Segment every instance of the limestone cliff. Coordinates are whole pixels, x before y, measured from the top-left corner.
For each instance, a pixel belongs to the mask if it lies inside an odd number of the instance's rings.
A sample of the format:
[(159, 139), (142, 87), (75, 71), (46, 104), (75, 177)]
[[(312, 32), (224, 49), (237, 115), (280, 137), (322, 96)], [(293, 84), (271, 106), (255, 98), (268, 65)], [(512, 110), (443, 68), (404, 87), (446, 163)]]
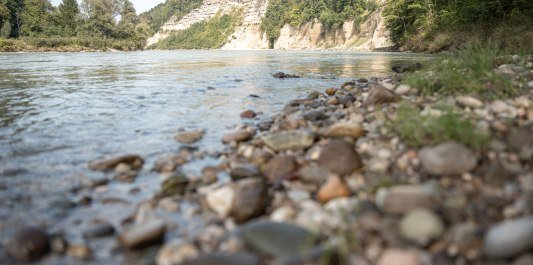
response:
[[(317, 20), (303, 24), (297, 27), (293, 27), (287, 24), (281, 30), (280, 36), (274, 44), (274, 49), (287, 50), (322, 49), (357, 50), (371, 50), (382, 49), (392, 46), (382, 15), (382, 7), (368, 16), (364, 22), (358, 25), (352, 21), (346, 21), (340, 29), (328, 30)], [(230, 37), (226, 45), (222, 49), (236, 50), (259, 49), (269, 49), (268, 37), (260, 29), (261, 21), (265, 14), (268, 6), (268, 0), (206, 0), (201, 7), (197, 8), (181, 19), (174, 17), (164, 24), (160, 31), (147, 41), (147, 46), (154, 44), (166, 38), (175, 32), (189, 28), (192, 24), (207, 20), (219, 13), (225, 14), (237, 9), (243, 10), (243, 20)], [(377, 0), (382, 3), (386, 0)]]

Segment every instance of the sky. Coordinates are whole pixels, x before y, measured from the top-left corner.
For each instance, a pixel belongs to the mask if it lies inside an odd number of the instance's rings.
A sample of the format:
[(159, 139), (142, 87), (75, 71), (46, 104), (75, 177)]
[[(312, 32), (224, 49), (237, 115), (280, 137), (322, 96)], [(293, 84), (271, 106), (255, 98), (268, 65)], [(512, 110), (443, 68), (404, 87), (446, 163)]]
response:
[[(138, 14), (149, 10), (154, 7), (158, 4), (163, 2), (166, 0), (130, 0), (134, 5)], [(58, 5), (63, 1), (61, 0), (52, 0), (51, 2), (55, 5), (57, 6)]]

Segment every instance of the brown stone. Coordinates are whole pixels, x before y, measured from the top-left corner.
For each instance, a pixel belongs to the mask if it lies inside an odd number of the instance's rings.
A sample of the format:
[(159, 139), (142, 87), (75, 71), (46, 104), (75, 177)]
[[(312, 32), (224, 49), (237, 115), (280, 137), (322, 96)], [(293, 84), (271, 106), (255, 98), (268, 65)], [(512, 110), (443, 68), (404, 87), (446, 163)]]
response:
[(294, 157), (286, 155), (278, 155), (270, 160), (263, 168), (263, 173), (267, 176), (270, 181), (275, 182), (280, 180), (296, 171), (297, 168)]
[(353, 145), (346, 142), (342, 140), (332, 140), (323, 147), (317, 162), (322, 167), (328, 170), (333, 173), (343, 176), (349, 174), (363, 166), (363, 164), (359, 156), (356, 152)]
[(203, 137), (205, 134), (205, 130), (199, 129), (201, 130), (196, 130), (192, 131), (184, 132), (179, 133), (175, 138), (178, 142), (187, 144), (191, 144), (196, 142), (203, 138)]
[(377, 84), (373, 84), (371, 85), (370, 86), (370, 91), (368, 96), (364, 102), (364, 106), (369, 106), (385, 104), (394, 102), (398, 100), (399, 96), (392, 91), (383, 87), (383, 86)]
[(89, 168), (92, 170), (104, 171), (105, 170), (114, 170), (116, 166), (122, 163), (129, 165), (131, 169), (136, 170), (141, 169), (145, 161), (138, 155), (125, 155), (114, 158), (98, 160), (89, 163)]
[(223, 143), (240, 142), (246, 141), (252, 138), (254, 134), (246, 130), (237, 130), (232, 132), (224, 134), (222, 139)]
[(256, 117), (258, 115), (252, 110), (247, 110), (243, 112), (240, 115), (241, 118), (246, 119), (252, 119)]
[(340, 177), (336, 176), (331, 176), (324, 185), (321, 186), (317, 194), (317, 198), (321, 203), (325, 203), (333, 199), (342, 197), (346, 197), (350, 196), (350, 191), (348, 187)]

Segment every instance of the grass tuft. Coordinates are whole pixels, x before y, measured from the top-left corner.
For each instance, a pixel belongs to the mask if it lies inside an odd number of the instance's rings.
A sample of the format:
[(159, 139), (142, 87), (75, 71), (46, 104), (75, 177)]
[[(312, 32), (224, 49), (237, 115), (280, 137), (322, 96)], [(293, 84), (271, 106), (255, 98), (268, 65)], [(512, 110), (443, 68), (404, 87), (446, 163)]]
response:
[(401, 105), (397, 112), (396, 119), (391, 121), (390, 126), (395, 133), (408, 144), (414, 147), (419, 147), (427, 145), (432, 145), (442, 143), (448, 141), (456, 141), (477, 150), (481, 150), (488, 143), (489, 137), (488, 133), (480, 129), (470, 120), (461, 116), (449, 108), (442, 108), (442, 114), (438, 117), (423, 115), (417, 108), (406, 105)]

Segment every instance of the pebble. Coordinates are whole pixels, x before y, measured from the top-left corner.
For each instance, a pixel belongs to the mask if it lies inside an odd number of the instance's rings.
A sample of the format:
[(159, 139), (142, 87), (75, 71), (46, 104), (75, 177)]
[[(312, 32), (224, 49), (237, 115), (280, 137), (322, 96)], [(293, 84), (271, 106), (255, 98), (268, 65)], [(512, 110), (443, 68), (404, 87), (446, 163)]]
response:
[(318, 166), (314, 165), (309, 165), (303, 167), (299, 169), (298, 173), (299, 179), (306, 183), (321, 184), (327, 180), (327, 177), (329, 173), (328, 171)]
[(429, 190), (421, 186), (415, 185), (400, 185), (398, 186), (394, 186), (386, 190), (378, 192), (378, 194), (383, 194), (381, 198), (376, 199), (378, 207), (384, 212), (388, 214), (404, 214), (412, 210), (419, 208), (431, 208), (433, 204), (432, 200), (432, 196)]
[(252, 119), (256, 117), (257, 116), (257, 112), (256, 114), (253, 110), (247, 110), (245, 111), (240, 114), (240, 118), (247, 119)]
[(316, 121), (328, 119), (329, 117), (326, 115), (321, 111), (316, 110), (312, 110), (304, 113), (303, 116), (304, 119), (310, 121)]
[(89, 260), (92, 256), (93, 252), (92, 251), (88, 246), (80, 244), (69, 245), (67, 252), (67, 255), (74, 258), (81, 260)]
[(103, 223), (101, 224), (97, 224), (90, 227), (83, 232), (83, 236), (87, 238), (96, 238), (109, 236), (114, 234), (115, 230), (113, 226), (109, 224)]
[(175, 138), (178, 142), (188, 144), (192, 144), (197, 142), (202, 139), (205, 134), (205, 130), (201, 129), (197, 130), (185, 132), (182, 132), (178, 134)]
[(479, 108), (483, 107), (483, 102), (476, 98), (467, 96), (460, 96), (456, 98), (457, 103), (461, 106), (464, 107)]
[(396, 88), (395, 93), (399, 95), (406, 95), (411, 91), (411, 87), (407, 85), (401, 84), (403, 85), (400, 85)]
[(293, 255), (312, 248), (315, 238), (312, 233), (304, 229), (294, 225), (286, 223), (263, 221), (252, 221), (244, 226), (242, 229), (243, 238), (247, 246), (256, 251), (264, 255), (272, 256), (281, 259), (293, 256)]
[(271, 182), (276, 182), (281, 180), (289, 176), (296, 171), (297, 167), (295, 160), (293, 156), (283, 155), (278, 155), (271, 159), (263, 168), (263, 172)]
[(417, 250), (391, 249), (387, 249), (381, 256), (378, 261), (376, 265), (422, 265), (420, 254)]
[(462, 145), (454, 142), (447, 142), (435, 146), (423, 148), (419, 153), (420, 160), (423, 167), (427, 172), (433, 175), (457, 175), (471, 171), (476, 167), (477, 161), (475, 157), (469, 149)]
[(161, 189), (159, 195), (160, 198), (177, 195), (184, 194), (190, 181), (189, 180), (186, 176), (181, 173), (179, 173), (173, 176), (172, 176), (166, 180), (161, 184)]
[(92, 170), (102, 171), (107, 170), (114, 170), (116, 166), (122, 163), (129, 165), (132, 170), (137, 170), (143, 167), (144, 161), (140, 156), (136, 155), (125, 155), (114, 158), (94, 161), (89, 163), (89, 168)]
[(444, 225), (440, 217), (431, 211), (426, 209), (415, 209), (406, 214), (402, 219), (400, 225), (400, 232), (403, 238), (407, 240), (418, 244), (424, 246), (431, 242), (431, 241), (439, 238), (443, 234), (444, 230)]
[(261, 178), (250, 178), (241, 180), (236, 183), (235, 196), (232, 206), (231, 215), (235, 220), (236, 222), (241, 223), (247, 221), (264, 213), (266, 207), (268, 202), (268, 195), (267, 186)]
[(262, 264), (257, 256), (250, 253), (243, 252), (239, 253), (233, 254), (220, 253), (208, 254), (204, 254), (200, 256), (183, 263), (183, 265), (258, 265)]
[(24, 228), (16, 233), (12, 238), (10, 238), (5, 246), (7, 253), (19, 261), (24, 262), (36, 261), (48, 253), (50, 249), (49, 244), (49, 240), (48, 236), (46, 232), (38, 228), (28, 227), (30, 228)]
[(230, 212), (231, 212), (236, 193), (234, 186), (230, 184), (223, 185), (225, 186), (220, 187), (208, 192), (206, 196), (206, 201), (210, 209), (217, 213), (221, 217), (225, 217), (229, 216)]
[(123, 246), (127, 248), (132, 249), (140, 248), (150, 246), (155, 244), (159, 244), (163, 241), (165, 233), (165, 223), (160, 220), (151, 220), (141, 224), (137, 224), (127, 229), (118, 236), (118, 240)]
[(258, 167), (253, 164), (245, 163), (237, 163), (233, 165), (231, 170), (230, 175), (234, 180), (239, 179), (252, 177), (257, 176), (260, 174)]
[(252, 138), (253, 137), (253, 133), (246, 130), (235, 130), (237, 131), (230, 132), (223, 135), (222, 141), (227, 144), (233, 142), (241, 142), (246, 141)]
[(336, 198), (346, 197), (350, 196), (351, 192), (348, 187), (340, 177), (336, 176), (331, 176), (323, 186), (321, 186), (317, 194), (318, 200), (322, 203), (326, 203)]
[(363, 136), (365, 132), (361, 126), (357, 123), (351, 122), (341, 122), (333, 125), (329, 128), (327, 132), (327, 136), (332, 137), (351, 137), (356, 139)]
[(484, 254), (489, 257), (494, 258), (510, 258), (515, 257), (524, 252), (533, 250), (533, 215), (522, 217), (522, 218), (511, 220), (507, 220), (498, 224), (497, 224), (489, 229), (486, 235), (484, 243)]
[(191, 243), (185, 243), (180, 240), (175, 240), (165, 244), (159, 251), (156, 258), (157, 265), (171, 265), (182, 264), (187, 261), (191, 260), (200, 255), (200, 251)]
[(318, 165), (328, 170), (333, 173), (343, 176), (352, 173), (357, 169), (360, 169), (363, 165), (363, 164), (359, 156), (354, 149), (354, 145), (349, 143), (342, 140), (330, 140), (327, 144), (323, 146), (319, 157), (317, 161)]
[(288, 131), (283, 131), (266, 135), (262, 139), (267, 146), (275, 151), (291, 150), (307, 148), (314, 144), (314, 135), (306, 130), (290, 130)]
[(370, 92), (364, 103), (365, 106), (369, 106), (385, 104), (394, 102), (398, 100), (398, 95), (396, 94), (392, 91), (380, 85), (376, 84), (372, 84), (371, 86), (370, 84)]

